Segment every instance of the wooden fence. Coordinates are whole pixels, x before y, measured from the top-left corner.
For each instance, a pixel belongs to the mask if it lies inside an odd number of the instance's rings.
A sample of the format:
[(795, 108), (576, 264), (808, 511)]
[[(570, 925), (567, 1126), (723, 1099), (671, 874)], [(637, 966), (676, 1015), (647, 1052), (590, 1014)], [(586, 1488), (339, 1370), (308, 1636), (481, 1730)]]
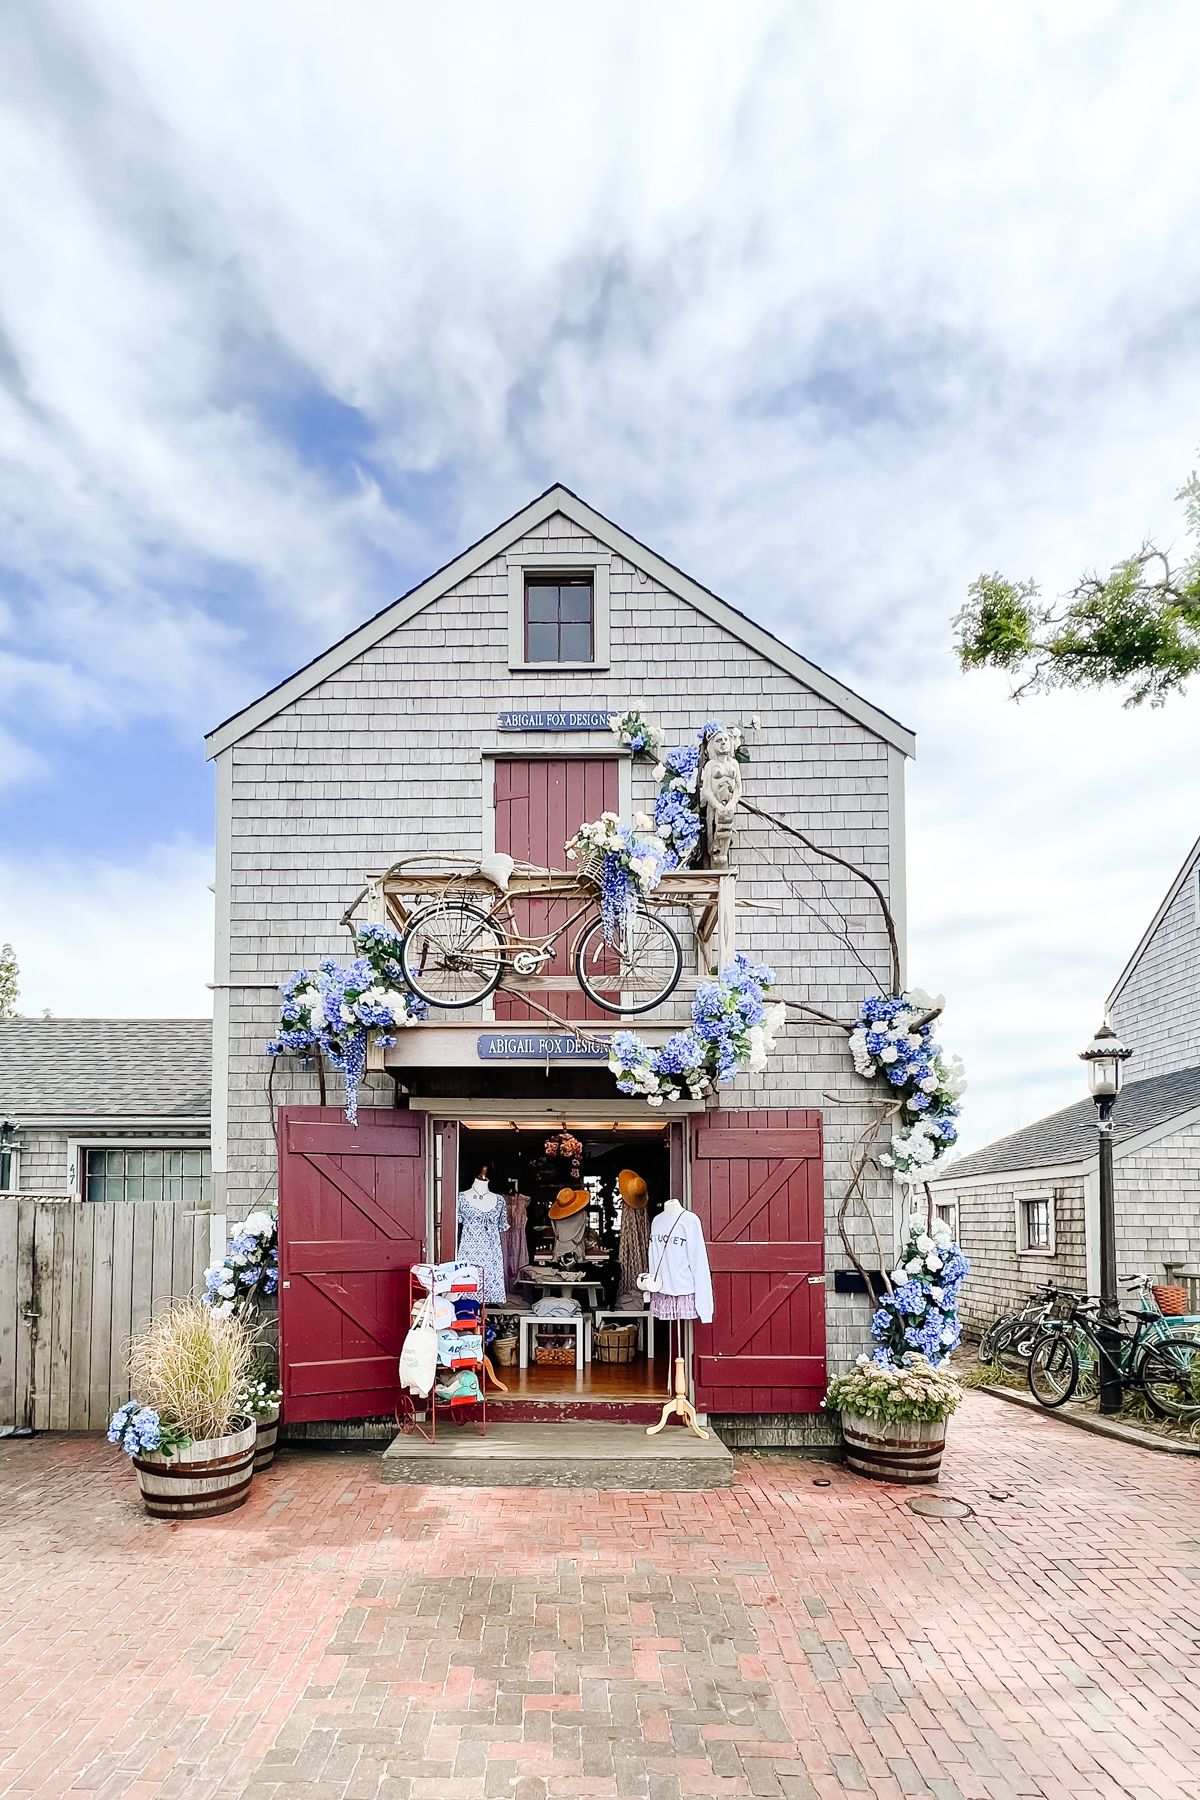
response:
[(198, 1293), (209, 1258), (209, 1213), (166, 1202), (66, 1202), (0, 1198), (0, 1426), (32, 1427), (37, 1430), (96, 1430), (105, 1427), (112, 1409), (129, 1396), (124, 1357), (128, 1339), (170, 1300)]

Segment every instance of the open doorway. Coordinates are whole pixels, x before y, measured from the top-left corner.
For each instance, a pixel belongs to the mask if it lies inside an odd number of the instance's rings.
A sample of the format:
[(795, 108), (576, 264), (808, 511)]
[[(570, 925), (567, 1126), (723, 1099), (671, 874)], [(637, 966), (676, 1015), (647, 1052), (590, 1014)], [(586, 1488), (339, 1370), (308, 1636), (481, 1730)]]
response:
[(489, 1354), (508, 1394), (489, 1395), (489, 1403), (661, 1400), (668, 1381), (668, 1331), (662, 1324), (656, 1330), (634, 1280), (645, 1268), (650, 1223), (671, 1192), (669, 1129), (576, 1126), (464, 1123), (459, 1125), (457, 1168), (442, 1173), (442, 1243), (454, 1241), (457, 1198), (481, 1179), (504, 1200), (509, 1229), (501, 1234), (505, 1301), (488, 1303), (489, 1322), (497, 1329)]

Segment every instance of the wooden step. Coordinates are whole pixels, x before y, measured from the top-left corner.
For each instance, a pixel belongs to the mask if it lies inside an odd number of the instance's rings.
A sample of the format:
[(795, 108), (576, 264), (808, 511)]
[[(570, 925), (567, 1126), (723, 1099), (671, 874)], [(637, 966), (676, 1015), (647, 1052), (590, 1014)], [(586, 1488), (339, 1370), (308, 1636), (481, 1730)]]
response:
[(438, 1440), (432, 1444), (414, 1434), (399, 1434), (382, 1456), (382, 1481), (428, 1485), (569, 1487), (651, 1490), (688, 1490), (727, 1486), (733, 1479), (733, 1458), (712, 1430), (705, 1440), (672, 1423), (659, 1435), (649, 1438), (643, 1425), (568, 1421), (537, 1423), (489, 1422), (486, 1436), (480, 1436), (469, 1423), (461, 1427), (439, 1420)]

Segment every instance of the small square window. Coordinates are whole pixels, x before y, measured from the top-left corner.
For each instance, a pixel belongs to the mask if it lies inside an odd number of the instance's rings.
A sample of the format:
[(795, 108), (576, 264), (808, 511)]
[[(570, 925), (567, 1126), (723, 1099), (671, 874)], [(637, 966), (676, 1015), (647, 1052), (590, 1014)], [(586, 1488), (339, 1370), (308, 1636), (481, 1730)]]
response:
[(1052, 1204), (1050, 1198), (1044, 1196), (1022, 1200), (1020, 1204), (1021, 1232), (1021, 1248), (1025, 1250), (1039, 1250), (1050, 1251), (1052, 1247)]
[(580, 663), (593, 661), (594, 651), (594, 601), (592, 576), (527, 576), (525, 582), (524, 611), (524, 638), (525, 660), (530, 663)]
[(934, 1208), (935, 1220), (945, 1225), (950, 1231), (953, 1238), (958, 1239), (959, 1232), (958, 1221), (958, 1201), (940, 1201), (935, 1203)]

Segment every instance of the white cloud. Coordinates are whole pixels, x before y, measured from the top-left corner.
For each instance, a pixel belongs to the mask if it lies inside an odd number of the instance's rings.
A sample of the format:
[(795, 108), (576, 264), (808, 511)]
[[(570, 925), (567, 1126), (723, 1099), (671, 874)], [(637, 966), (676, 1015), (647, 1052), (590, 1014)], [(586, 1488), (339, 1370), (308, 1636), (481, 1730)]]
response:
[(57, 1016), (210, 1016), (213, 922), (211, 849), (185, 845), (148, 847), (145, 858), (135, 866), (67, 856), (33, 865), (10, 855), (0, 856), (0, 938), (14, 944), (20, 965), (21, 1011), (32, 1018), (48, 1008)]
[[(94, 0), (19, 10), (0, 24), (12, 86), (0, 124), (0, 227), (10, 263), (0, 333), (0, 554), (23, 578), (0, 621), (13, 738), (29, 704), (67, 731), (149, 715), (194, 734), (345, 628), (558, 476), (918, 730), (922, 755), (911, 780), (913, 973), (947, 993), (972, 1074), (968, 1142), (1077, 1092), (1073, 1053), (1193, 833), (1194, 703), (1127, 718), (1111, 698), (1007, 705), (999, 688), (955, 673), (947, 622), (981, 568), (1040, 574), (1050, 588), (1180, 522), (1171, 498), (1200, 436), (1199, 248), (1193, 191), (1200, 127), (1193, 89), (1200, 20), (1184, 0), (1159, 4), (727, 6), (485, 9), (213, 3), (201, 13)], [(328, 454), (323, 437), (341, 421), (349, 447)]]

